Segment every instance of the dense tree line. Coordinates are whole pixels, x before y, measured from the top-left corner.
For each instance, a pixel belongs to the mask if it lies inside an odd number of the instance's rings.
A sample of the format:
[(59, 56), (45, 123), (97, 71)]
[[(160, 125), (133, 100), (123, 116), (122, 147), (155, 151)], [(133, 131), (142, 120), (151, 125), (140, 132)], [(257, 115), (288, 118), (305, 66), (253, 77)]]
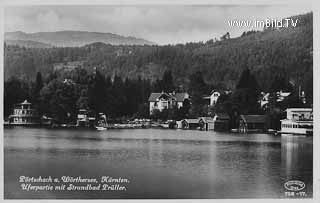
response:
[(13, 77), (6, 81), (4, 90), (5, 117), (10, 114), (14, 104), (19, 103), (26, 99), (32, 102), (41, 115), (51, 116), (62, 122), (67, 122), (75, 119), (79, 109), (89, 109), (95, 114), (102, 112), (112, 118), (127, 117), (149, 117), (149, 110), (148, 97), (152, 91), (159, 92), (163, 91), (168, 92), (176, 91), (173, 81), (172, 75), (170, 71), (165, 71), (162, 79), (152, 82), (149, 80), (140, 78), (136, 79), (125, 78), (124, 79), (117, 75), (113, 77), (104, 75), (96, 68), (94, 72), (89, 73), (84, 69), (79, 68), (74, 70), (67, 74), (60, 75), (56, 73), (49, 75), (43, 79), (41, 73), (38, 72), (34, 81), (29, 82)]
[[(116, 75), (112, 78), (103, 74), (97, 69), (90, 73), (83, 69), (75, 69), (66, 75), (52, 74), (43, 79), (41, 73), (37, 73), (35, 81), (28, 83), (25, 81), (13, 78), (5, 82), (4, 96), (5, 118), (10, 114), (14, 104), (21, 102), (25, 99), (29, 99), (40, 114), (52, 117), (61, 122), (74, 122), (79, 109), (85, 109), (90, 110), (92, 115), (96, 115), (101, 112), (105, 113), (111, 119), (148, 118), (166, 120), (180, 120), (184, 118), (197, 118), (203, 116), (212, 116), (216, 113), (227, 113), (231, 119), (231, 127), (237, 126), (237, 121), (240, 114), (268, 114), (270, 119), (270, 127), (279, 128), (279, 121), (284, 115), (283, 113), (286, 108), (293, 107), (307, 107), (312, 105), (312, 100), (304, 105), (299, 98), (297, 87), (288, 83), (281, 74), (276, 76), (271, 84), (272, 90), (269, 98), (270, 107), (267, 111), (261, 108), (258, 102), (261, 89), (255, 77), (247, 67), (242, 73), (236, 87), (231, 94), (225, 93), (223, 89), (219, 89), (221, 93), (216, 106), (210, 107), (203, 97), (209, 94), (214, 87), (204, 81), (204, 77), (202, 73), (197, 71), (189, 76), (190, 81), (187, 91), (191, 97), (191, 101), (185, 101), (182, 108), (175, 107), (171, 109), (167, 109), (162, 111), (156, 111), (149, 115), (149, 107), (148, 98), (151, 92), (165, 92), (169, 93), (175, 91), (179, 92), (181, 88), (174, 85), (174, 79), (170, 70), (165, 71), (161, 79), (153, 82), (145, 79), (124, 79)], [(281, 103), (276, 103), (276, 92), (281, 90), (289, 90), (293, 93)]]

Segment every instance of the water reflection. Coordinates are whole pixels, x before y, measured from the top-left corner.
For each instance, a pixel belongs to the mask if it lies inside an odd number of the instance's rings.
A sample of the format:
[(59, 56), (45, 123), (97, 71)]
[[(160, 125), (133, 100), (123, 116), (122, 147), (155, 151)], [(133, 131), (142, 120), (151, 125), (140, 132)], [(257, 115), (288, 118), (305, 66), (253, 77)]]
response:
[[(23, 129), (16, 128), (12, 129), (5, 129), (4, 135), (5, 157), (5, 198), (133, 198), (275, 198), (284, 197), (283, 183), (289, 180), (297, 179), (305, 182), (308, 194), (312, 195), (312, 137), (277, 137), (261, 134), (240, 135), (210, 132), (163, 130), (110, 130), (105, 132), (65, 130)], [(132, 180), (127, 192), (49, 192), (44, 194), (21, 191), (16, 178), (21, 175), (38, 176), (60, 176), (65, 175), (95, 177), (106, 175), (128, 177)]]
[(306, 137), (300, 136), (282, 136), (281, 143), (281, 147), (282, 173), (281, 175), (283, 183), (292, 180), (300, 180), (306, 184), (306, 190), (309, 190), (308, 196), (311, 197), (312, 195), (312, 179), (313, 155), (312, 150), (313, 152), (312, 138), (306, 139)]

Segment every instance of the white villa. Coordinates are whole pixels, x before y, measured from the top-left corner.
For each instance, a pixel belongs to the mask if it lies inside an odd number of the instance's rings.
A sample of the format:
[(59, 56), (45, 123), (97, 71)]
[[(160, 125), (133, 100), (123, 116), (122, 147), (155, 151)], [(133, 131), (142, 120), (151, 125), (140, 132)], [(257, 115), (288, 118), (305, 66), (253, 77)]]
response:
[(149, 110), (151, 115), (155, 109), (158, 109), (160, 112), (164, 110), (165, 109), (169, 109), (175, 107), (173, 106), (178, 106), (176, 107), (181, 108), (186, 100), (189, 101), (190, 98), (188, 93), (174, 93), (176, 92), (168, 93), (163, 92), (159, 93), (151, 93), (151, 94), (148, 100), (149, 102)]
[[(261, 92), (261, 97), (258, 102), (259, 102), (261, 107), (265, 109), (266, 108), (268, 108), (269, 101), (270, 97), (270, 93), (267, 93)], [(291, 92), (283, 92), (282, 90), (277, 92), (276, 93), (276, 102), (280, 102), (284, 101), (284, 99), (291, 95)]]
[(261, 97), (259, 101), (260, 105), (262, 108), (266, 106), (269, 102), (269, 99), (270, 93), (267, 93), (261, 92)]
[(280, 102), (281, 102), (287, 97), (291, 95), (291, 92), (284, 92), (281, 90), (276, 93), (277, 95), (277, 100), (275, 101)]
[(209, 101), (209, 105), (212, 106), (213, 106), (217, 103), (219, 96), (220, 98), (221, 93), (219, 91), (215, 90), (211, 91), (211, 92), (209, 96), (202, 97), (205, 99)]

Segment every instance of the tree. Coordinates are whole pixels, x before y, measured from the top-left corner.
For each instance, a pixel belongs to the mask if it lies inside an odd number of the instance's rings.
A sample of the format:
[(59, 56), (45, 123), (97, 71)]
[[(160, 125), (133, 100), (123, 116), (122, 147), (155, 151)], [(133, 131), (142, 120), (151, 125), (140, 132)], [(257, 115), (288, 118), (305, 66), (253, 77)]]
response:
[(13, 77), (4, 83), (4, 117), (10, 116), (9, 115), (13, 112), (12, 111), (14, 104), (16, 104), (22, 102), (27, 99), (29, 99), (29, 85), (25, 82), (18, 79), (14, 77)]
[(225, 34), (221, 37), (220, 36), (220, 40), (225, 40), (230, 39), (230, 33), (228, 32)]
[(203, 106), (205, 105), (205, 101), (203, 98), (203, 97), (208, 91), (207, 85), (204, 80), (201, 72), (199, 71), (198, 71), (191, 75), (190, 76), (189, 92), (190, 94), (192, 106), (190, 110), (192, 112), (190, 112), (193, 117), (197, 117), (206, 115), (207, 113), (208, 112), (204, 112)]
[(178, 119), (176, 120), (180, 120), (184, 118), (188, 118), (189, 116), (189, 112), (191, 107), (190, 100), (185, 100), (183, 101), (183, 105), (180, 109), (179, 107), (178, 114)]
[(142, 118), (148, 118), (149, 116), (149, 105), (146, 103), (142, 104), (141, 103), (138, 107), (138, 109), (137, 114), (136, 112), (135, 117)]
[(85, 89), (82, 89), (80, 95), (80, 96), (77, 101), (76, 103), (77, 109), (89, 109), (89, 103), (88, 98), (87, 94), (88, 95), (87, 91), (89, 90)]
[(249, 88), (255, 90), (259, 90), (259, 86), (254, 76), (254, 75), (251, 74), (249, 69), (247, 68), (245, 68), (241, 75), (236, 87), (238, 89), (242, 89)]
[(54, 79), (42, 88), (40, 92), (41, 110), (42, 113), (48, 116), (51, 116), (57, 120), (61, 122), (71, 122), (76, 117), (77, 111), (77, 103), (78, 97), (76, 88), (76, 84), (70, 84), (64, 83), (56, 79)]
[(78, 110), (76, 107), (76, 102), (77, 104), (78, 97), (76, 93), (76, 85), (71, 83), (71, 84), (66, 83), (62, 83), (56, 91), (57, 98), (59, 103), (59, 107), (60, 112), (58, 112), (61, 120), (68, 123), (73, 121), (76, 117)]
[(164, 87), (163, 89), (162, 82), (162, 80), (156, 79), (153, 84), (152, 86), (152, 90), (155, 92), (159, 92), (163, 91)]
[(92, 110), (96, 113), (102, 112), (106, 113), (106, 107), (105, 109), (107, 98), (107, 91), (106, 93), (107, 84), (104, 76), (97, 70), (93, 76), (92, 82), (89, 86), (88, 93), (88, 102), (90, 110)]
[(288, 82), (287, 78), (282, 74), (278, 73), (280, 74), (277, 74), (274, 78), (274, 79), (271, 84), (270, 91), (271, 92), (283, 91), (287, 91), (291, 92), (293, 89), (292, 85)]
[(57, 79), (55, 79), (51, 81), (42, 88), (40, 92), (40, 103), (41, 103), (40, 107), (40, 111), (44, 114), (48, 116), (52, 116), (57, 118), (59, 117), (58, 115), (59, 113), (57, 109), (57, 106), (59, 106), (59, 104), (57, 100), (57, 88), (58, 90), (60, 85), (61, 85)]
[(162, 87), (164, 92), (171, 92), (175, 90), (172, 74), (170, 70), (168, 70), (164, 72), (163, 77), (161, 83), (162, 81)]
[(125, 87), (121, 77), (116, 75), (115, 74), (111, 92), (110, 92), (111, 94), (110, 103), (112, 107), (111, 112), (112, 115), (116, 117), (119, 116), (124, 115), (126, 114), (125, 110), (125, 106), (127, 101), (127, 98), (125, 94)]
[(235, 90), (232, 95), (232, 100), (233, 106), (238, 107), (237, 111), (241, 113), (242, 114), (258, 114), (259, 112), (258, 98), (259, 96), (259, 86), (255, 78), (250, 72), (249, 68), (245, 68), (241, 75), (238, 83)]
[(40, 102), (40, 92), (43, 87), (43, 85), (42, 76), (40, 72), (37, 72), (36, 80), (35, 81), (32, 86), (31, 95), (31, 103), (33, 103), (35, 107), (39, 110), (40, 110), (40, 106), (39, 108)]
[(170, 70), (166, 70), (163, 74), (163, 75), (161, 80), (157, 79), (155, 81), (153, 84), (153, 91), (156, 92), (160, 92), (164, 91), (165, 92), (171, 92), (175, 90), (175, 87), (172, 75), (172, 72)]
[(288, 108), (299, 108), (306, 107), (306, 105), (302, 103), (302, 102), (299, 96), (299, 92), (297, 91), (293, 91), (290, 95), (283, 100), (279, 105), (282, 110), (284, 110)]

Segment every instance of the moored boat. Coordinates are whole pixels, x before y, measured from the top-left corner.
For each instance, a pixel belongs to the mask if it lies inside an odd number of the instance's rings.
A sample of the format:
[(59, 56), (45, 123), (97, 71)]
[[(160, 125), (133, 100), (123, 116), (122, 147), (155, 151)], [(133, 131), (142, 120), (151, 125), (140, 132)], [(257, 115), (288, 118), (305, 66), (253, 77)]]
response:
[(107, 128), (105, 127), (100, 126), (96, 126), (95, 128), (100, 131), (107, 130)]

